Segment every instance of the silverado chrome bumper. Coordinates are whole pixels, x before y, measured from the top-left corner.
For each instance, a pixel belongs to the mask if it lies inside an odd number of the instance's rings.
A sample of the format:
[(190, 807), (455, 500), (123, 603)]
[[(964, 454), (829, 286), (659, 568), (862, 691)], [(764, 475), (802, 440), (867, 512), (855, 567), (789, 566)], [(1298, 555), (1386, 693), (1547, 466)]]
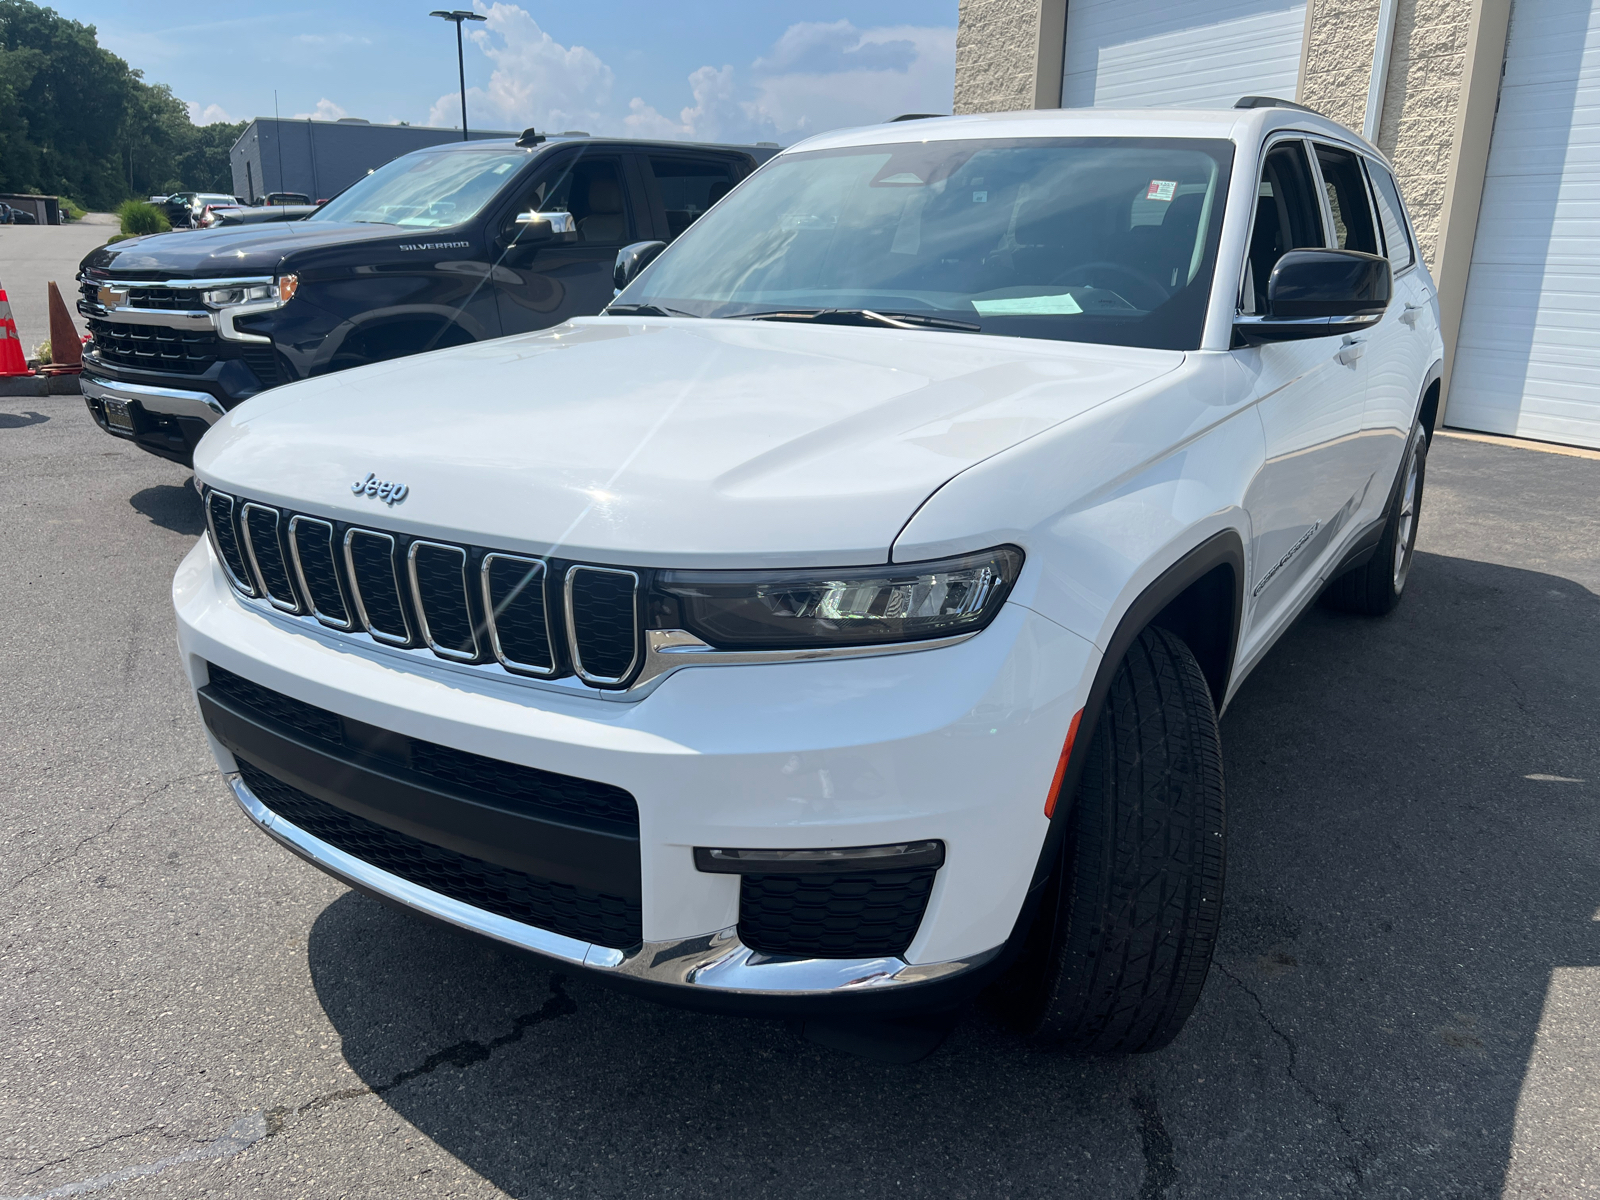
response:
[(1001, 951), (999, 947), (956, 961), (912, 965), (897, 957), (867, 959), (798, 958), (763, 955), (740, 943), (736, 928), (676, 941), (644, 942), (628, 951), (592, 944), (508, 919), (430, 890), (356, 858), (292, 824), (265, 807), (236, 772), (225, 776), (238, 802), (252, 822), (284, 846), (332, 876), (447, 923), (574, 966), (651, 983), (737, 995), (795, 997), (896, 988), (945, 980), (987, 964)]
[(80, 379), (82, 393), (86, 398), (103, 401), (107, 399), (125, 402), (136, 401), (147, 412), (160, 415), (198, 418), (212, 424), (226, 412), (220, 401), (210, 393), (169, 388), (152, 385), (109, 381), (94, 376), (86, 371)]

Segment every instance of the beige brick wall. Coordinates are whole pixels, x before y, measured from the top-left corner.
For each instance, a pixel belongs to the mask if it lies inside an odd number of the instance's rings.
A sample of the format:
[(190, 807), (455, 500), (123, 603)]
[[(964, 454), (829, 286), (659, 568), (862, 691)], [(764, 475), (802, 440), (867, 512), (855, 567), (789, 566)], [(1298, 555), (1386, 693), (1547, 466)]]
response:
[[(1377, 143), (1393, 162), (1427, 262), (1434, 267), (1440, 214), (1444, 202), (1471, 17), (1471, 0), (1398, 0), (1395, 31)], [(1379, 12), (1379, 0), (1313, 0), (1300, 98), (1303, 103), (1359, 131), (1363, 121)]]
[(958, 114), (1032, 109), (1035, 95), (1035, 69), (1042, 0), (961, 0), (956, 45), (956, 78), (953, 111)]

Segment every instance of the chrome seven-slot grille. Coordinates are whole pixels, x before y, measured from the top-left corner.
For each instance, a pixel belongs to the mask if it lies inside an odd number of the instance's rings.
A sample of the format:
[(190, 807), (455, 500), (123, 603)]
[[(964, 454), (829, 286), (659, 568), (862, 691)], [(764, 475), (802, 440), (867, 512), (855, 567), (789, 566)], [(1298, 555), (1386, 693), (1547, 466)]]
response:
[(408, 536), (292, 512), (208, 488), (204, 502), (212, 544), (234, 589), (284, 612), (310, 618), (331, 629), (352, 634), (365, 633), (379, 643), (399, 648), (430, 651), (441, 659), (461, 663), (499, 666), (514, 674), (543, 679), (571, 676), (600, 688), (625, 688), (640, 664), (642, 579), (635, 571), (516, 554)]

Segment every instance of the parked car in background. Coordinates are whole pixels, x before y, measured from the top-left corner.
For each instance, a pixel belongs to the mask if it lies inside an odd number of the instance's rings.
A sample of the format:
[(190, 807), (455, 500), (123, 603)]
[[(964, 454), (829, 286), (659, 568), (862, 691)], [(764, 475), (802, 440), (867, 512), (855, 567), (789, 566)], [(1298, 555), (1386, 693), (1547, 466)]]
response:
[(168, 198), (166, 195), (155, 195), (147, 197), (147, 203), (157, 207), (164, 205)]
[(38, 224), (36, 215), (32, 212), (11, 206), (0, 201), (0, 224), (27, 225), (34, 225)]
[(160, 206), (173, 229), (188, 229), (191, 224), (191, 205), (197, 194), (193, 192), (180, 192), (169, 195)]
[(259, 206), (277, 206), (281, 205), (300, 206), (312, 205), (312, 198), (305, 194), (293, 192), (272, 192), (258, 199), (255, 204)]
[[(1386, 160), (1357, 134), (1295, 105), (1259, 100), (1241, 111), (1085, 109), (975, 115), (838, 131), (799, 143), (766, 166), (630, 281), (599, 318), (285, 388), (221, 419), (194, 456), (209, 527), (173, 581), (181, 652), (221, 772), (251, 822), (307, 861), (362, 890), (546, 957), (561, 969), (683, 1004), (770, 1016), (953, 1011), (983, 987), (1014, 1026), (1046, 1043), (1099, 1054), (1156, 1050), (1175, 1038), (1201, 995), (1221, 922), (1226, 826), (1218, 712), (1311, 602), (1378, 616), (1401, 602), (1413, 556), (1442, 363), (1437, 297)], [(1313, 728), (1344, 718), (1315, 706), (1286, 719)], [(1389, 878), (1379, 906), (1406, 907), (1405, 880)]]
[(139, 238), (96, 249), (82, 261), (78, 307), (95, 339), (80, 382), (90, 411), (105, 430), (184, 464), (210, 423), (242, 400), (282, 383), (447, 346), (548, 327), (576, 315), (597, 313), (612, 299), (614, 261), (620, 248), (641, 240), (670, 241), (774, 152), (772, 148), (554, 137), (530, 133), (519, 140), (485, 140), (418, 150), (381, 167), (302, 220)]
[(207, 207), (212, 206), (242, 207), (243, 203), (238, 198), (228, 194), (212, 193), (195, 193), (188, 206), (189, 212), (188, 228), (200, 228), (202, 218)]
[(301, 220), (315, 212), (319, 206), (311, 204), (284, 205), (219, 208), (215, 210), (216, 219), (211, 227), (261, 224), (285, 221)]
[(222, 223), (224, 216), (228, 214), (241, 213), (248, 211), (246, 207), (235, 202), (231, 202), (224, 204), (220, 203), (204, 205), (196, 222), (198, 228), (208, 229)]

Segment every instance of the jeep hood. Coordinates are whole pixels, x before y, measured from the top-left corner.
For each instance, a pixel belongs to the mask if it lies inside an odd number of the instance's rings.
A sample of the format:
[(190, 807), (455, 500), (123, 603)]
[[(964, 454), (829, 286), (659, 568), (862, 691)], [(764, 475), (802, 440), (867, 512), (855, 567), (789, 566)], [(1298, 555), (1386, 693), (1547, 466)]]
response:
[[(884, 563), (900, 530), (931, 492), (971, 465), (1180, 366), (1183, 353), (965, 334), (717, 320), (585, 318), (545, 331), (373, 365), (268, 391), (235, 409), (208, 432), (195, 454), (197, 477), (219, 488), (302, 511), (389, 529), (535, 554), (636, 565), (759, 566)], [(351, 490), (369, 475), (407, 488), (396, 505)]]

